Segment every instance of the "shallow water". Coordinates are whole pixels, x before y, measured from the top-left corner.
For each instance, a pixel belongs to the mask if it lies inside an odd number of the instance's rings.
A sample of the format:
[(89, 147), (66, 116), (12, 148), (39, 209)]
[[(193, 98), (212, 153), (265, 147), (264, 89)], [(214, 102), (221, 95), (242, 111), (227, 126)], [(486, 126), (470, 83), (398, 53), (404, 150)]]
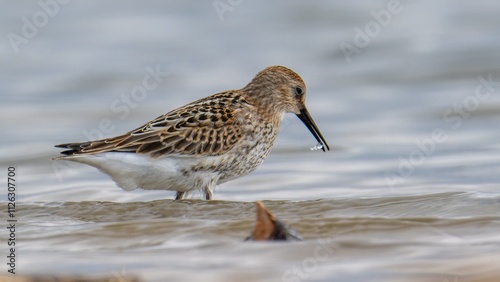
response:
[[(374, 18), (370, 12), (387, 8), (387, 1), (340, 2), (317, 1), (313, 4), (287, 0), (287, 6), (261, 1), (243, 1), (219, 18), (212, 2), (201, 4), (122, 1), (108, 10), (98, 1), (72, 2), (66, 4), (15, 53), (6, 35), (0, 42), (0, 109), (3, 131), (0, 149), (0, 162), (6, 178), (8, 166), (16, 167), (18, 268), (19, 274), (69, 274), (136, 275), (147, 281), (454, 281), (500, 281), (500, 143), (500, 47), (498, 5), (493, 1), (401, 1), (400, 13), (392, 14), (390, 22), (347, 60), (340, 48), (341, 43), (355, 44), (356, 26), (363, 30)], [(243, 178), (218, 186), (211, 202), (200, 200), (201, 194), (193, 194), (193, 199), (175, 202), (171, 191), (121, 191), (108, 177), (85, 165), (49, 161), (59, 153), (52, 145), (123, 133), (161, 114), (193, 100), (223, 90), (243, 87), (261, 68), (276, 64), (288, 66), (300, 73), (308, 85), (308, 108), (333, 150), (327, 153), (309, 150), (317, 143), (297, 118), (288, 115), (271, 155), (257, 171)], [(252, 202), (261, 200), (274, 214), (301, 234), (305, 241), (290, 243), (251, 243), (242, 241), (251, 231), (255, 215)], [(22, 34), (23, 18), (31, 19), (42, 8), (35, 2), (9, 2), (9, 9), (0, 10), (0, 34)], [(149, 68), (168, 72), (153, 89), (128, 104), (121, 98), (141, 83)], [(2, 191), (2, 210), (7, 209), (6, 187)], [(1, 232), (4, 253), (8, 234)], [(6, 274), (6, 263), (1, 262), (1, 274)], [(6, 222), (6, 213), (0, 214), (2, 224)]]

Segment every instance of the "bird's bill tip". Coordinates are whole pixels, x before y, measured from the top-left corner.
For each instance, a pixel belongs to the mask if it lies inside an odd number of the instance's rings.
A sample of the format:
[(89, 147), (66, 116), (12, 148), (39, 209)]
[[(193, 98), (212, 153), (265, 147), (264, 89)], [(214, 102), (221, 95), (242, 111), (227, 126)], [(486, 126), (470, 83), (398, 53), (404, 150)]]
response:
[(300, 112), (297, 116), (304, 124), (309, 130), (321, 146), (321, 149), (325, 152), (330, 150), (329, 146), (313, 119), (305, 106), (304, 108), (300, 110)]

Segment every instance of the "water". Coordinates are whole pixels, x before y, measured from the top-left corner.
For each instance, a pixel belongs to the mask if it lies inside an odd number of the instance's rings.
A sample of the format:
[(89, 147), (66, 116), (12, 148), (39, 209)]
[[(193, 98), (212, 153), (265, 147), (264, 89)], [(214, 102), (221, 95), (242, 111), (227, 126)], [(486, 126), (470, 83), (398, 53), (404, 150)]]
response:
[[(136, 275), (147, 281), (475, 281), (498, 281), (500, 252), (500, 144), (500, 72), (498, 4), (493, 1), (402, 1), (377, 29), (373, 15), (387, 15), (388, 1), (329, 1), (273, 3), (261, 1), (243, 1), (219, 17), (212, 3), (121, 2), (112, 7), (97, 1), (73, 1), (59, 7), (59, 11), (25, 43), (19, 43), (17, 54), (9, 40), (9, 31), (22, 36), (23, 16), (30, 21), (42, 8), (34, 2), (9, 2), (9, 9), (1, 9), (0, 76), (2, 130), (0, 160), (6, 177), (9, 165), (17, 168), (18, 274), (65, 274)], [(279, 63), (297, 71), (308, 84), (308, 108), (333, 151), (309, 150), (317, 143), (296, 117), (287, 116), (275, 146), (265, 163), (253, 174), (217, 187), (212, 202), (203, 201), (200, 193), (191, 200), (175, 202), (171, 191), (121, 191), (108, 177), (85, 165), (49, 161), (59, 153), (52, 145), (123, 133), (169, 110), (216, 92), (244, 86), (261, 68)], [(301, 234), (305, 242), (282, 244), (242, 242), (252, 228), (255, 215), (252, 201), (262, 200), (274, 214)], [(148, 73), (160, 70), (155, 84), (147, 93), (134, 92)], [(346, 58), (340, 46), (356, 46), (356, 51)], [(2, 232), (2, 252), (6, 251), (7, 232)], [(2, 208), (7, 209), (6, 187), (2, 193)], [(7, 272), (5, 261), (0, 263), (3, 275)]]

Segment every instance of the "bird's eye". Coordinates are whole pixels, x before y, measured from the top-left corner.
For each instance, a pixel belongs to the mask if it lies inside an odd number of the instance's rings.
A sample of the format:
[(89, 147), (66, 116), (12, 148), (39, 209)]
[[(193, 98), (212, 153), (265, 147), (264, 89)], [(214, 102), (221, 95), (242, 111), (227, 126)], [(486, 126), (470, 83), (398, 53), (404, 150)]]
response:
[(295, 92), (297, 96), (301, 96), (303, 93), (303, 91), (301, 87), (296, 87), (295, 90)]

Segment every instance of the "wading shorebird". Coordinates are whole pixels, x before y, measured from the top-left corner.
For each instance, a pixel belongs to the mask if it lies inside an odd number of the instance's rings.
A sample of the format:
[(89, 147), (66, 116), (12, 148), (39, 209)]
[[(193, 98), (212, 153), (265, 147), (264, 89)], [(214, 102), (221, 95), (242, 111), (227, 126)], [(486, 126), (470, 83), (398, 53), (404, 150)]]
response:
[(118, 186), (125, 190), (133, 190), (139, 188), (150, 190), (168, 190), (177, 191), (175, 199), (183, 199), (191, 191), (202, 190), (206, 199), (211, 200), (214, 186), (240, 177), (254, 171), (268, 155), (277, 136), (284, 114), (290, 112), (296, 114), (319, 143), (315, 146), (323, 151), (330, 150), (328, 145), (308, 111), (305, 104), (306, 86), (300, 76), (290, 69), (282, 66), (271, 66), (261, 71), (242, 89), (221, 92), (196, 101), (162, 115), (142, 126), (122, 135), (106, 139), (84, 142), (55, 145), (68, 150), (60, 152), (65, 155), (53, 159), (79, 162), (95, 167), (112, 178)]

